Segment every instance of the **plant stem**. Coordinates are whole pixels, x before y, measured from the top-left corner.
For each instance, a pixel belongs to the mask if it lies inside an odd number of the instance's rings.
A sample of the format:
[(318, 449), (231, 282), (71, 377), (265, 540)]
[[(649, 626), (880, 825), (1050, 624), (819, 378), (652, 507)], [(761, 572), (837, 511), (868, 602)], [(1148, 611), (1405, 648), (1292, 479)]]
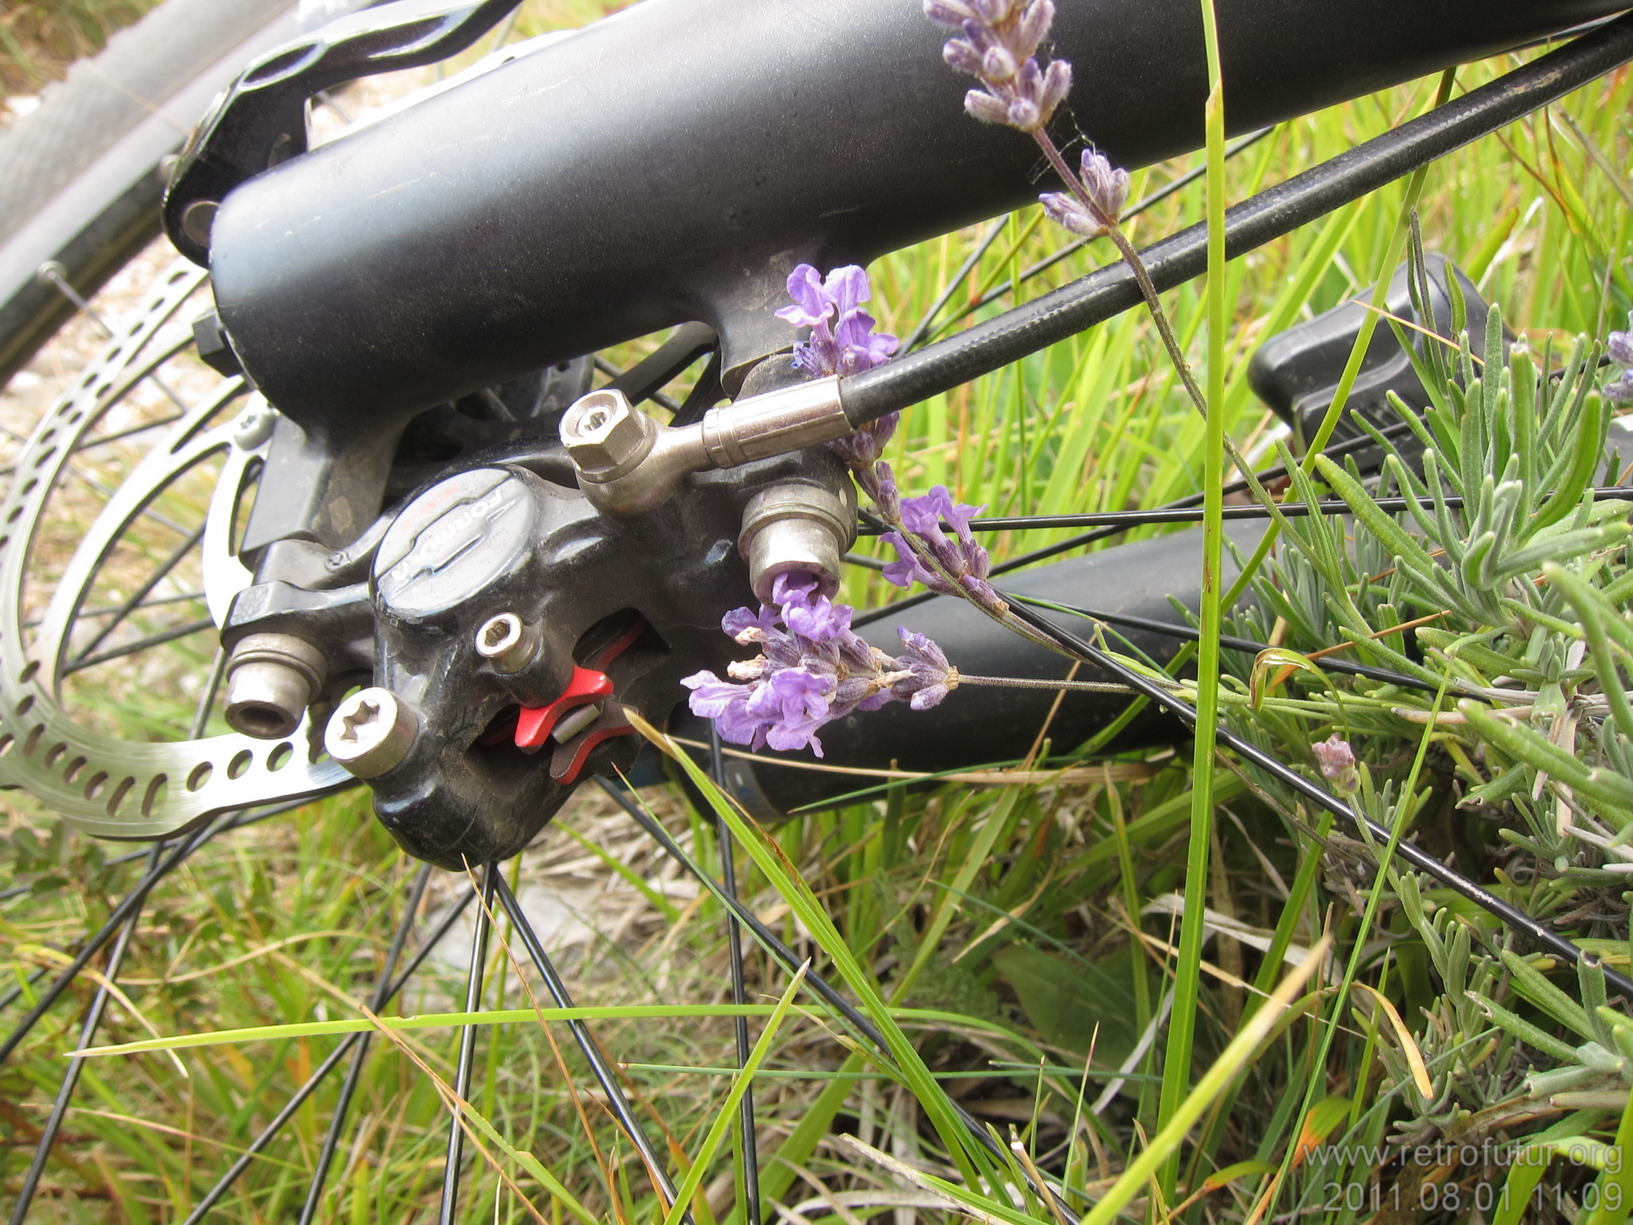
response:
[(1058, 691), (1072, 691), (1127, 694), (1134, 692), (1128, 685), (1114, 682), (1081, 681), (1077, 680), (982, 676), (966, 674), (959, 672), (958, 685), (991, 686)]
[[(1034, 140), (1065, 185), (1092, 213), (1105, 228), (1106, 233), (1133, 274), (1170, 360), (1190, 400), (1205, 420), (1209, 416), (1208, 399), (1197, 382), (1179, 344), (1174, 330), (1141, 257), (1114, 217), (1108, 216), (1091, 197), (1078, 175), (1072, 171), (1048, 133), (1040, 128), (1033, 133)], [(1228, 435), (1222, 435), (1223, 448), (1257, 500), (1275, 514), (1275, 501), (1261, 483), (1248, 461)]]

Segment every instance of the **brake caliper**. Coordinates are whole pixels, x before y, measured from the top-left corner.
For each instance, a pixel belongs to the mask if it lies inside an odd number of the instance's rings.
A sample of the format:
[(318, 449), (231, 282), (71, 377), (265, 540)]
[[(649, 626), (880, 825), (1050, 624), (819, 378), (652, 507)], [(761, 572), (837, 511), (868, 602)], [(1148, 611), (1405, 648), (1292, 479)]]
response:
[(325, 741), (331, 755), (371, 785), (376, 813), (405, 850), (452, 869), (509, 856), (525, 846), (588, 774), (629, 768), (639, 745), (631, 717), (636, 711), (661, 723), (684, 691), (678, 681), (701, 668), (724, 668), (732, 644), (718, 631), (723, 613), (749, 601), (750, 563), (764, 551), (758, 508), (769, 490), (812, 486), (849, 491), (843, 468), (826, 451), (813, 450), (689, 477), (687, 493), (635, 517), (604, 513), (584, 495), (560, 451), (475, 467), (439, 480), (408, 501), (378, 540), (367, 590), (374, 617), (373, 685), (337, 704)]

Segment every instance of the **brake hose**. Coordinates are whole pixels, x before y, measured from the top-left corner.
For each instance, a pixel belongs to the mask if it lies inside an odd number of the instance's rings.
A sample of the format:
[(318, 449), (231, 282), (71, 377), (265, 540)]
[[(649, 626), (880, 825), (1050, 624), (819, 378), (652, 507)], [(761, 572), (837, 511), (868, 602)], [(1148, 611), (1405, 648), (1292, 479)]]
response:
[[(1230, 208), (1225, 215), (1227, 258), (1236, 258), (1364, 196), (1570, 93), (1633, 57), (1633, 13), (1627, 13), (1571, 43)], [(957, 334), (880, 367), (841, 379), (839, 389), (846, 417), (856, 428), (997, 370), (1138, 305), (1143, 300), (1131, 269), (1120, 261)], [(1150, 246), (1141, 254), (1157, 291), (1172, 289), (1202, 274), (1206, 268), (1207, 223), (1198, 223)]]

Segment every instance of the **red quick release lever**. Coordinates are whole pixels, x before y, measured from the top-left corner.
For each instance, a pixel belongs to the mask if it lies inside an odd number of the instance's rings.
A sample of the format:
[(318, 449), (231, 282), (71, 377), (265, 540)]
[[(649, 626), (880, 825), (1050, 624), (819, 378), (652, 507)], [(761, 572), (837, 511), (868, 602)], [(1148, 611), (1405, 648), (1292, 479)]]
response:
[[(587, 667), (575, 665), (572, 676), (560, 696), (543, 707), (520, 709), (513, 743), (525, 752), (534, 753), (543, 748), (560, 721), (569, 711), (600, 701), (613, 695), (614, 684), (604, 671), (638, 640), (645, 624), (637, 622), (626, 629), (613, 641), (594, 654)], [(615, 728), (611, 723), (604, 729), (591, 728), (592, 747), (612, 735), (632, 733), (634, 729), (625, 721)], [(575, 777), (588, 750), (580, 745), (579, 766), (572, 771)], [(571, 737), (570, 742), (577, 742), (582, 737)]]
[(561, 695), (546, 706), (535, 708), (522, 708), (519, 714), (514, 741), (517, 747), (528, 752), (535, 752), (542, 748), (562, 716), (572, 709), (612, 696), (614, 684), (604, 672), (575, 665), (573, 675)]

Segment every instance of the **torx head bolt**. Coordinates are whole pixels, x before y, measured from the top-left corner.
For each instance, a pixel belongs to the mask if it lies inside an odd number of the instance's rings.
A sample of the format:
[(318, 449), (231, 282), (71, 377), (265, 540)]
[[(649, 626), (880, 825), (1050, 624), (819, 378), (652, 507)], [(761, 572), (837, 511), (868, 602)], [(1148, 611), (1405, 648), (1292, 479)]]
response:
[(519, 671), (536, 658), (542, 639), (542, 632), (539, 626), (527, 623), (514, 613), (504, 612), (489, 618), (478, 630), (475, 637), (475, 647), (478, 654), (490, 662), (496, 670), (507, 673)]
[(614, 389), (601, 389), (580, 398), (565, 414), (560, 428), (563, 442), (579, 473), (592, 481), (605, 481), (621, 474), (640, 462), (651, 449), (657, 432), (657, 423), (634, 408), (623, 393)]
[(358, 778), (374, 778), (397, 766), (407, 755), (417, 735), (419, 719), (413, 707), (383, 687), (370, 687), (347, 697), (336, 708), (326, 728), (325, 743), (329, 756)]
[(275, 422), (274, 411), (265, 405), (248, 407), (234, 422), (232, 428), (232, 439), (235, 446), (243, 450), (253, 450), (270, 438)]

